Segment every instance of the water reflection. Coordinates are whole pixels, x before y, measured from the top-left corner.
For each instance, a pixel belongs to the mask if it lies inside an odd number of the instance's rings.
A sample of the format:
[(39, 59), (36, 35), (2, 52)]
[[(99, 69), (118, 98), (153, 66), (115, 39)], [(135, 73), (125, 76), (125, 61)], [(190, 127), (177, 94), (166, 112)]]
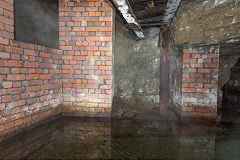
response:
[(235, 160), (240, 159), (240, 124), (233, 125), (221, 124), (220, 125), (191, 123), (192, 124), (182, 124), (176, 121), (132, 121), (128, 120), (116, 121), (112, 121), (101, 119), (85, 119), (65, 117), (66, 118), (57, 119), (46, 124), (38, 127), (1, 143), (0, 148), (0, 159), (88, 159), (151, 159), (174, 160), (202, 160), (207, 159), (227, 160)]

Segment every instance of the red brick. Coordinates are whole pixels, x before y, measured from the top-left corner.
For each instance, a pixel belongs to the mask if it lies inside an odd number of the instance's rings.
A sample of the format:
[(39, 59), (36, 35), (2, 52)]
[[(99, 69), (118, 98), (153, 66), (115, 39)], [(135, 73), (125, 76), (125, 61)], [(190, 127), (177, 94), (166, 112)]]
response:
[(197, 53), (197, 50), (193, 49), (183, 49), (183, 53)]
[(10, 102), (12, 99), (12, 95), (8, 95), (6, 96), (2, 96), (2, 102)]
[(52, 68), (52, 64), (46, 63), (39, 63), (39, 68)]
[(25, 62), (24, 64), (24, 68), (25, 67), (37, 68), (39, 65), (39, 63), (37, 62)]
[(4, 66), (17, 67), (21, 67), (22, 66), (22, 62), (21, 61), (11, 60), (0, 60), (0, 66)]
[(51, 54), (49, 53), (44, 52), (40, 52), (39, 56), (43, 57), (47, 57), (47, 58), (51, 57)]
[(211, 71), (211, 69), (198, 69), (198, 72), (203, 73), (210, 73)]
[[(9, 25), (5, 24), (5, 30), (8, 32), (13, 33), (14, 31), (14, 27), (11, 25)], [(14, 36), (12, 34), (11, 34), (11, 36)], [(1, 28), (1, 24), (0, 26)], [(10, 37), (12, 38), (14, 37), (12, 37)]]
[(17, 101), (9, 103), (11, 105), (15, 107), (21, 106), (25, 105), (25, 100), (21, 100)]
[[(78, 12), (82, 12), (86, 10), (86, 7), (73, 7), (73, 11)], [(81, 1), (81, 3), (82, 3), (82, 2)]]
[(4, 9), (6, 9), (13, 12), (13, 5), (9, 4), (9, 3), (2, 0), (0, 2), (0, 6)]
[(10, 53), (2, 52), (0, 52), (0, 58), (3, 59), (10, 59)]
[(203, 73), (191, 73), (190, 76), (192, 78), (199, 78), (203, 77)]
[(24, 90), (24, 88), (22, 87), (20, 88), (11, 88), (7, 90), (8, 95), (9, 94), (14, 94), (12, 95), (22, 93)]
[(25, 75), (21, 74), (12, 74), (7, 76), (7, 80), (11, 81), (20, 80), (25, 80), (26, 76), (25, 78)]
[(98, 7), (86, 7), (86, 11), (98, 11)]
[(24, 123), (24, 120), (22, 119), (17, 120), (15, 122), (15, 126), (18, 126)]
[(195, 78), (183, 78), (182, 81), (185, 82), (195, 82)]
[(4, 110), (5, 108), (5, 103), (0, 103), (0, 110)]
[(204, 88), (218, 88), (218, 84), (217, 83), (215, 84), (204, 84)]
[(203, 64), (201, 63), (190, 63), (190, 66), (194, 68), (202, 68), (203, 66)]
[(37, 53), (33, 50), (28, 49), (24, 49), (24, 54), (29, 55), (37, 56)]
[(5, 89), (0, 89), (0, 95), (4, 95), (7, 94), (7, 90)]
[(9, 122), (5, 124), (5, 128), (6, 130), (14, 127), (14, 122)]
[[(8, 24), (9, 25), (13, 25), (14, 22), (13, 19), (5, 17), (6, 16), (1, 16), (0, 14), (0, 23)], [(0, 2), (1, 4), (1, 0)], [(1, 5), (0, 4), (0, 6), (1, 6)]]
[(7, 38), (0, 37), (0, 44), (9, 45), (9, 39)]
[(206, 63), (205, 66), (207, 68), (218, 68), (219, 65), (215, 63), (216, 64), (212, 63)]
[(210, 81), (210, 79), (206, 78), (198, 78), (197, 77), (196, 82), (205, 83), (209, 83)]
[(112, 66), (99, 66), (99, 69), (104, 70), (112, 70)]
[(219, 58), (219, 54), (208, 54), (208, 58), (217, 58), (218, 59)]
[(38, 91), (42, 89), (41, 86), (30, 86), (26, 87), (26, 89), (27, 92), (34, 91)]
[(196, 89), (194, 88), (182, 88), (182, 92), (196, 92)]
[(13, 87), (21, 87), (21, 82), (13, 82)]
[(9, 74), (9, 68), (1, 68), (0, 66), (0, 73), (3, 74)]
[(4, 81), (2, 84), (3, 88), (11, 88), (13, 86), (11, 81)]

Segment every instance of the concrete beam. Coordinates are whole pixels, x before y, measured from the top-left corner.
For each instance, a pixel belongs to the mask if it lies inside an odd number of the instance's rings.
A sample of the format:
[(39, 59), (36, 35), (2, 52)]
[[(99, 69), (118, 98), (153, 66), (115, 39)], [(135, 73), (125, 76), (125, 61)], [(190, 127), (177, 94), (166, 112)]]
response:
[(163, 21), (166, 26), (169, 26), (171, 24), (172, 20), (175, 15), (178, 8), (180, 4), (181, 0), (168, 0), (168, 1), (165, 12), (164, 16)]
[(143, 31), (140, 25), (137, 21), (137, 19), (131, 7), (129, 2), (127, 1), (129, 0), (112, 0), (112, 1), (116, 7), (120, 12), (129, 25), (128, 25), (135, 33), (139, 38), (145, 38), (143, 32)]

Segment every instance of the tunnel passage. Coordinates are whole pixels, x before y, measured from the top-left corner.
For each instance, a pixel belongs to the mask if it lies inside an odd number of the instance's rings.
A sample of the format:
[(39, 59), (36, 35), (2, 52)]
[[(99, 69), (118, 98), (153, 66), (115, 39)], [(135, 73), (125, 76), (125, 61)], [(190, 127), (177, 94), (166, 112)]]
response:
[(223, 90), (223, 102), (222, 100), (223, 109), (233, 111), (231, 112), (236, 112), (240, 113), (240, 71), (239, 73), (240, 65), (240, 59), (239, 59), (236, 65), (231, 69), (231, 73), (229, 81), (224, 85)]
[(235, 114), (237, 119), (240, 112), (240, 71), (239, 73), (240, 65), (240, 43), (234, 43), (230, 44), (225, 44), (221, 46), (220, 51), (219, 73), (219, 79), (218, 100), (218, 114), (219, 116), (221, 121), (227, 121), (231, 120), (232, 122), (232, 117), (233, 119)]

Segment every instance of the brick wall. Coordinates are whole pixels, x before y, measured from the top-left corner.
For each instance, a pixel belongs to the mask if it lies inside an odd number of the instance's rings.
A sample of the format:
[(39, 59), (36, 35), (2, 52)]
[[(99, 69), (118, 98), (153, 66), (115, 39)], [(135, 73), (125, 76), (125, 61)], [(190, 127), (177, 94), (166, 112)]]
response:
[(33, 123), (62, 112), (62, 104), (64, 104), (64, 112), (73, 111), (79, 111), (77, 115), (84, 116), (100, 116), (109, 117), (111, 112), (112, 87), (112, 32), (113, 27), (112, 22), (113, 18), (112, 9), (108, 3), (94, 0), (85, 1), (73, 0), (60, 0), (59, 15), (59, 24), (60, 50), (53, 49), (33, 44), (14, 41), (14, 15), (13, 0), (0, 0), (0, 135), (12, 132), (29, 125)]
[(175, 88), (176, 93), (181, 93), (175, 97), (175, 99), (180, 98), (177, 105), (179, 105), (180, 101), (181, 111), (181, 115), (182, 119), (188, 118), (211, 119), (215, 120), (217, 116), (217, 99), (218, 79), (219, 57), (219, 46), (206, 46), (202, 47), (196, 46), (187, 46), (183, 48), (181, 56), (179, 56), (178, 61), (180, 62), (178, 68), (182, 68), (182, 72), (180, 71), (176, 73), (179, 76), (175, 77), (180, 80), (175, 83), (182, 88)]
[(112, 94), (112, 41), (113, 19), (113, 11), (110, 4), (104, 1), (90, 0), (85, 0), (81, 1), (75, 0), (60, 0), (60, 19), (60, 47), (63, 51), (62, 80), (63, 78), (63, 99), (65, 107), (63, 107), (69, 111), (69, 106), (71, 106), (70, 110), (79, 115), (99, 117), (104, 116), (110, 116), (111, 112)]
[(61, 78), (62, 51), (54, 49), (52, 49), (37, 45), (20, 42), (16, 42), (14, 39), (14, 25), (13, 0), (0, 0), (0, 103), (0, 132), (3, 134), (23, 127), (29, 124), (40, 120), (50, 115), (58, 113), (58, 106), (61, 102), (62, 97)]

